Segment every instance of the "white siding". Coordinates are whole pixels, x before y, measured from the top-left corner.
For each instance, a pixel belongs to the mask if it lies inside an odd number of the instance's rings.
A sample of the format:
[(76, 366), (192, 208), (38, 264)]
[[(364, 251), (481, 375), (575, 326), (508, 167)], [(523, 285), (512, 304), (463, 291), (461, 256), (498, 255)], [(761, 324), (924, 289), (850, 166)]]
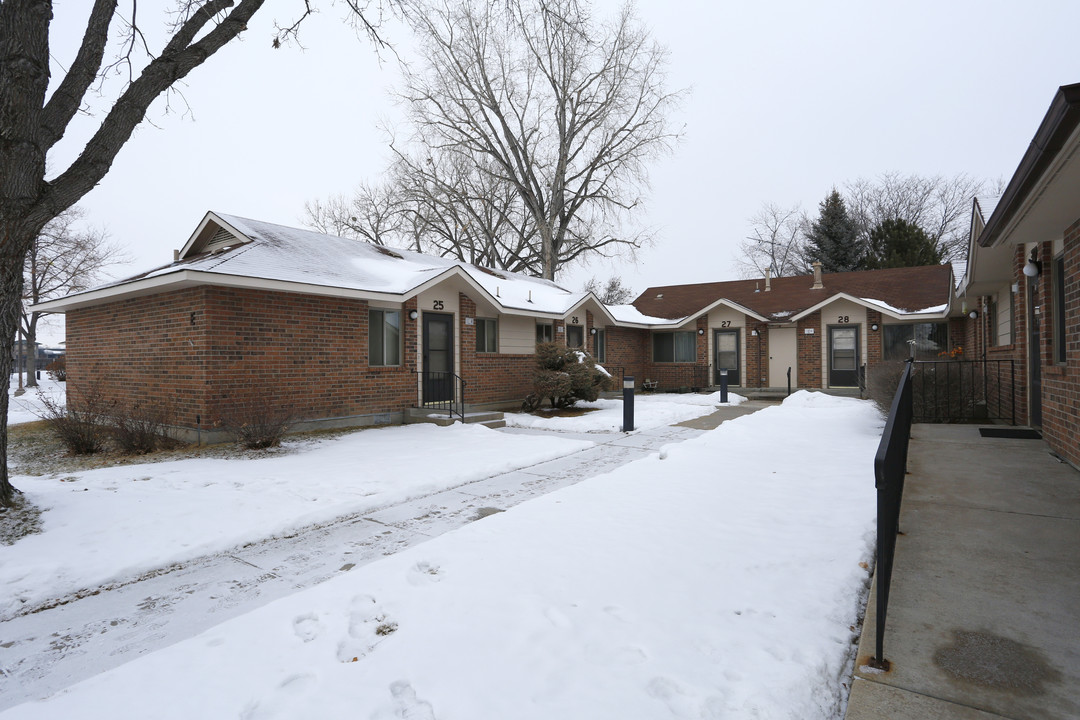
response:
[(527, 317), (503, 315), (499, 319), (499, 352), (503, 354), (534, 354), (536, 341), (535, 319)]

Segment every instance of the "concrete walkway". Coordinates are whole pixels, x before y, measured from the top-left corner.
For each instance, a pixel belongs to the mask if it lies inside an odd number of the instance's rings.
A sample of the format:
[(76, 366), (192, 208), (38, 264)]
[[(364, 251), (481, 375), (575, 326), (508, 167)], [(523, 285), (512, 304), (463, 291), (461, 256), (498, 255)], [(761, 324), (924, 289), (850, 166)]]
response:
[(597, 443), (592, 447), (560, 458), (360, 514), (342, 517), (328, 524), (306, 528), (289, 537), (271, 539), (205, 557), (119, 584), (81, 598), (57, 598), (62, 604), (0, 623), (0, 710), (50, 694), (142, 655), (189, 638), (215, 625), (275, 600), (522, 502), (593, 477), (652, 454), (664, 446), (693, 438), (725, 421), (765, 407), (767, 403), (747, 403), (739, 407), (725, 407), (695, 421), (631, 433), (552, 433), (544, 430), (505, 428), (497, 432), (582, 438)]
[(877, 673), (866, 666), (875, 651), (875, 596), (871, 594), (846, 720), (920, 720), (928, 718), (975, 720), (1080, 718), (1080, 472), (1054, 458), (1042, 440), (983, 438), (975, 426), (918, 425), (914, 426), (895, 559), (884, 646), (889, 672)]

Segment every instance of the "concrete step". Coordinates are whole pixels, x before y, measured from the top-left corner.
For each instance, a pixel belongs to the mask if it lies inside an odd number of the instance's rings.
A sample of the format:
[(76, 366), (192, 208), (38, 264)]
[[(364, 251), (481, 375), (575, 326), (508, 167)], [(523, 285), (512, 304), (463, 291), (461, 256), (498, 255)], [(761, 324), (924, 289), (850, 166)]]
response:
[(498, 420), (491, 420), (479, 423), (491, 429), (497, 429), (501, 428), (506, 427), (507, 423), (503, 418)]
[(478, 423), (485, 424), (490, 422), (503, 420), (504, 416), (503, 412), (466, 412), (464, 416), (464, 423)]
[[(405, 413), (404, 418), (405, 423), (428, 423), (443, 426), (448, 426), (459, 420), (457, 416), (451, 417), (447, 411), (443, 410), (437, 411), (426, 408), (408, 408)], [(500, 412), (465, 412), (463, 421), (470, 424), (475, 423), (495, 428), (505, 426), (504, 414)]]

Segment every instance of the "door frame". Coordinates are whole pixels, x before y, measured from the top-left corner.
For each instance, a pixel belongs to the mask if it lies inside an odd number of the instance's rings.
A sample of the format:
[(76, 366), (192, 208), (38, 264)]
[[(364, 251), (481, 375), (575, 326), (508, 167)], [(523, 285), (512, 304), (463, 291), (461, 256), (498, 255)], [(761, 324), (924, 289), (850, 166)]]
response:
[(741, 354), (742, 350), (741, 339), (741, 328), (732, 328), (718, 329), (714, 328), (713, 333), (713, 354), (714, 376), (714, 384), (720, 386), (720, 372), (721, 368), (718, 360), (719, 346), (718, 340), (720, 335), (727, 334), (734, 335), (735, 339), (735, 351), (736, 363), (734, 380), (731, 372), (732, 368), (728, 368), (728, 386), (741, 386)]
[[(826, 358), (827, 386), (833, 388), (858, 387), (861, 352), (861, 336), (859, 324), (855, 323), (832, 325), (827, 325), (827, 354)], [(854, 332), (854, 368), (850, 370), (833, 371), (833, 330), (850, 330)], [(834, 382), (834, 372), (851, 374), (851, 384), (843, 384), (838, 381), (842, 378), (837, 378), (838, 382)]]
[(1036, 283), (1029, 278), (1026, 283), (1027, 317), (1027, 361), (1028, 371), (1027, 375), (1028, 393), (1028, 425), (1032, 427), (1042, 427), (1041, 399), (1041, 331), (1040, 322), (1042, 314), (1035, 314), (1035, 307)]
[(450, 375), (456, 375), (456, 351), (454, 325), (455, 316), (451, 313), (423, 312), (421, 323), (421, 405), (450, 402), (455, 401), (455, 384), (452, 377), (433, 378), (428, 373), (444, 371), (432, 371), (429, 366), (429, 322), (433, 320), (440, 322), (445, 321), (448, 333), (449, 371)]

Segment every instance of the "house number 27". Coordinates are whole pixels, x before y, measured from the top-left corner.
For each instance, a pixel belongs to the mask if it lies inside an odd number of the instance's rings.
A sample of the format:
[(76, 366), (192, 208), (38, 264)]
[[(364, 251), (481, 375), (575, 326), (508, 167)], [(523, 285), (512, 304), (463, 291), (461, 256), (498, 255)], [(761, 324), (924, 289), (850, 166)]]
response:
[(444, 301), (440, 300), (433, 300), (433, 310), (440, 311), (444, 309)]

